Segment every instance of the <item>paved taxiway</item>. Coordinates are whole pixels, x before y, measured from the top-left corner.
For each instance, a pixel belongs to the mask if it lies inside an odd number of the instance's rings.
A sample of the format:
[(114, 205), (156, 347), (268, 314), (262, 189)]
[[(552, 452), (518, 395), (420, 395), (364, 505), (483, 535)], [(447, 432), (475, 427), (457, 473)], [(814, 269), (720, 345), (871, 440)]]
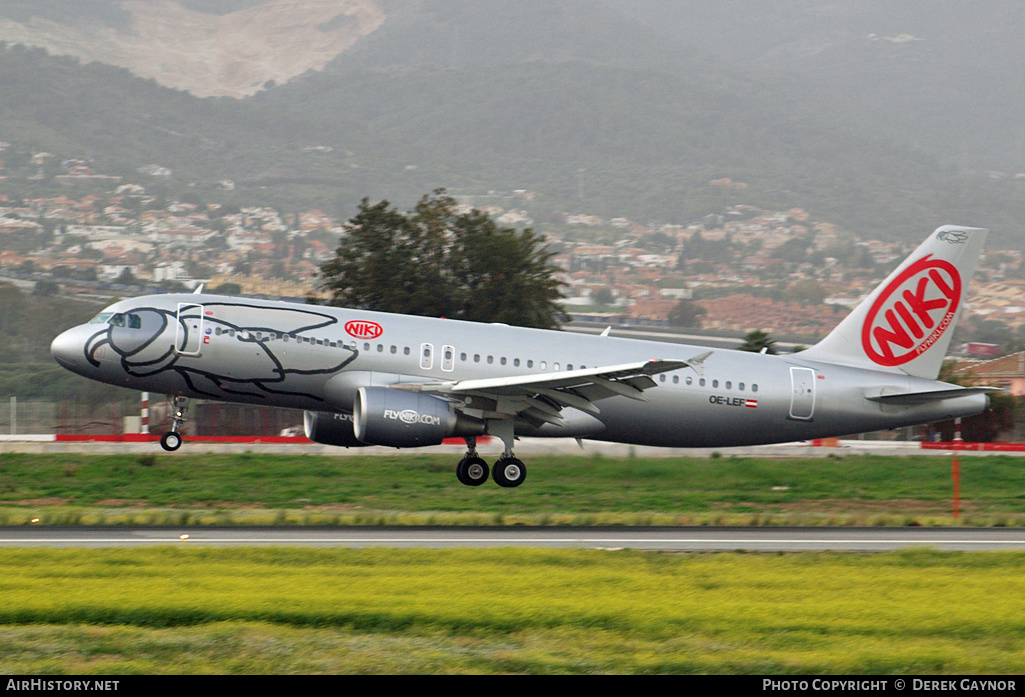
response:
[(9, 527), (0, 529), (0, 547), (117, 547), (151, 545), (269, 546), (374, 547), (418, 548), (495, 547), (587, 548), (657, 550), (684, 552), (707, 551), (887, 551), (915, 547), (969, 551), (992, 550), (1025, 550), (1025, 528), (792, 528), (467, 528), (463, 527), (343, 528), (173, 528)]

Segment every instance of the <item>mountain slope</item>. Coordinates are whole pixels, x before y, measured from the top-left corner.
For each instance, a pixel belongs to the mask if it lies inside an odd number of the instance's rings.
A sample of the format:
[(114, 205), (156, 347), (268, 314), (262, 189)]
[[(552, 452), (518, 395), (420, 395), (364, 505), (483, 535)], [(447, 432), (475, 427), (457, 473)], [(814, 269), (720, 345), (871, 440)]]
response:
[(42, 48), (55, 55), (69, 55), (83, 62), (99, 62), (126, 68), (138, 77), (151, 78), (163, 86), (189, 91), (198, 97), (217, 96), (241, 97), (251, 95), (270, 84), (282, 83), (309, 70), (318, 70), (383, 24), (386, 14), (371, 0), (273, 0), (222, 14), (200, 11), (171, 1), (133, 0), (119, 4), (122, 13), (114, 23), (69, 24), (66, 18), (51, 18), (32, 13), (20, 20), (0, 17), (0, 41)]
[[(634, 20), (593, 0), (495, 0), (486, 4), (468, 0), (376, 0), (385, 22), (324, 65), (243, 99), (201, 99), (99, 63), (85, 64), (18, 47), (0, 51), (0, 139), (28, 140), (45, 149), (94, 160), (103, 170), (129, 173), (154, 161), (176, 171), (170, 187), (194, 183), (193, 191), (208, 191), (224, 178), (238, 182), (236, 197), (278, 202), (287, 208), (315, 204), (346, 214), (363, 195), (391, 199), (404, 206), (437, 186), (479, 191), (526, 188), (539, 192), (539, 207), (683, 223), (734, 202), (786, 208), (799, 205), (862, 234), (915, 239), (932, 226), (950, 221), (991, 226), (996, 241), (1019, 232), (1025, 211), (1019, 183), (965, 177), (931, 157), (852, 122), (800, 106), (780, 84), (710, 60)], [(186, 8), (220, 18), (274, 4), (243, 0), (191, 0)], [(741, 191), (708, 185), (724, 176), (750, 185)], [(98, 26), (109, 29), (124, 17), (96, 15)]]
[(844, 3), (833, 0), (790, 0), (785, 3), (766, 3), (759, 0), (724, 0), (712, 4), (703, 0), (606, 0), (607, 4), (670, 41), (774, 85), (793, 112), (819, 113), (853, 122), (932, 153), (942, 161), (980, 170), (1025, 171), (1025, 85), (1020, 78), (1025, 69), (1021, 38), (1025, 30), (1025, 4), (1012, 0), (900, 0), (862, 0)]

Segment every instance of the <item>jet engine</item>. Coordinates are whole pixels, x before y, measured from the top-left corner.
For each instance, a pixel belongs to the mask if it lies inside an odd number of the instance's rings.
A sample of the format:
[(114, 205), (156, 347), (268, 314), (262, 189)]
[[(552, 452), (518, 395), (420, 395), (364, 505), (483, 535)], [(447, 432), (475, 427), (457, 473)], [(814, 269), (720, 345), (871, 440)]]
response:
[(312, 441), (320, 444), (349, 447), (362, 447), (367, 444), (357, 439), (354, 433), (352, 414), (342, 413), (305, 411), (303, 423), (306, 437)]
[(357, 393), (353, 409), (353, 425), (355, 437), (363, 443), (393, 447), (414, 447), (440, 444), (446, 437), (484, 435), (485, 423), (454, 411), (446, 400), (430, 395), (384, 387), (360, 387)]

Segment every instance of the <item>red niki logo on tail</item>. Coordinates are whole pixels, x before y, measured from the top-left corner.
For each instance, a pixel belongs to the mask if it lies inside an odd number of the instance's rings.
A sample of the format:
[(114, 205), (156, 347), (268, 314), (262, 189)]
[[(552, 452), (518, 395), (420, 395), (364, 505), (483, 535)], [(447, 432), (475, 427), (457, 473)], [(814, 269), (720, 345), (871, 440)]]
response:
[(939, 339), (953, 322), (960, 303), (962, 284), (960, 273), (951, 263), (938, 259), (932, 259), (928, 255), (912, 264), (886, 286), (871, 306), (862, 329), (862, 346), (869, 358), (877, 364), (890, 367), (904, 364), (924, 353)]

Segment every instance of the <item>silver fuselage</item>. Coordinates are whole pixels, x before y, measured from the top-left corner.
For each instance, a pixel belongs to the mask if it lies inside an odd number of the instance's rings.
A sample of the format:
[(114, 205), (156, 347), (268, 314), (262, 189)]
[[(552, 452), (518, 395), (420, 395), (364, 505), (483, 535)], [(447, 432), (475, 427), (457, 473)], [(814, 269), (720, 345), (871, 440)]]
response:
[[(104, 312), (127, 316), (123, 327), (99, 322), (74, 327), (53, 340), (52, 353), (62, 366), (88, 378), (140, 391), (323, 412), (349, 413), (359, 387), (532, 375), (655, 359), (688, 361), (708, 348), (684, 345), (205, 294), (147, 296), (119, 301)], [(699, 365), (653, 376), (657, 386), (644, 392), (645, 402), (620, 396), (599, 400), (601, 427), (575, 431), (570, 421), (564, 428), (518, 429), (517, 434), (579, 437), (643, 445), (679, 447), (717, 447), (773, 443), (843, 435), (934, 422), (975, 414), (987, 408), (985, 394), (970, 394), (907, 405), (871, 401), (879, 394), (938, 390), (944, 383), (897, 373), (805, 360), (798, 354), (780, 356), (716, 349)]]

